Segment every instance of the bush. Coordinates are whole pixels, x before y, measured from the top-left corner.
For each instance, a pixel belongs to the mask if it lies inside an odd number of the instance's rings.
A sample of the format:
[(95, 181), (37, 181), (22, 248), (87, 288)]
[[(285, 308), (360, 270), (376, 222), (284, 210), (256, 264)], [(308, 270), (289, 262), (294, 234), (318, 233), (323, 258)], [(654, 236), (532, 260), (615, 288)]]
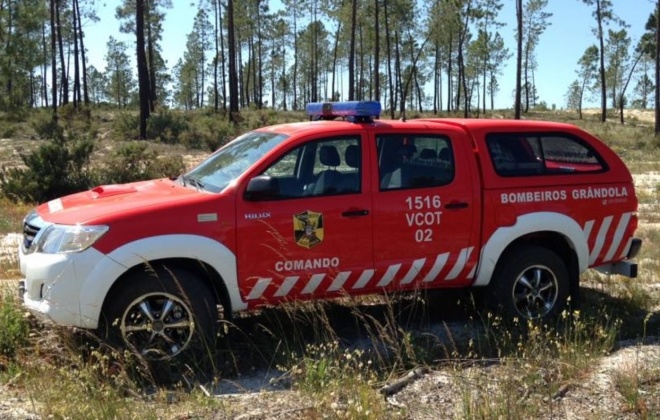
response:
[(59, 113), (60, 119), (64, 125), (65, 129), (69, 131), (74, 131), (87, 133), (94, 137), (94, 134), (90, 134), (93, 127), (92, 120), (93, 122), (91, 109), (80, 104), (76, 109), (73, 104), (69, 103), (59, 108)]
[(194, 128), (199, 127), (204, 130), (204, 134), (201, 137), (201, 142), (205, 148), (211, 152), (216, 150), (231, 140), (241, 129), (237, 129), (232, 123), (215, 113), (213, 114), (205, 115), (201, 117), (195, 118), (191, 124)]
[(184, 170), (184, 164), (181, 156), (159, 158), (157, 152), (148, 148), (148, 143), (135, 141), (136, 142), (129, 142), (119, 146), (112, 154), (99, 174), (101, 183), (124, 183), (156, 178), (171, 177), (181, 174)]
[(17, 131), (17, 129), (15, 125), (8, 124), (4, 124), (0, 123), (0, 139), (10, 138), (14, 137)]
[(196, 126), (192, 126), (187, 130), (180, 134), (180, 141), (182, 145), (189, 149), (203, 149), (208, 143), (212, 141), (212, 137), (208, 132), (204, 132), (200, 130)]
[(121, 112), (115, 120), (113, 121), (112, 128), (116, 138), (124, 140), (127, 139), (133, 139), (137, 138), (139, 122), (139, 117), (128, 112)]
[(16, 201), (29, 201), (44, 202), (65, 195), (88, 189), (93, 183), (93, 175), (90, 169), (90, 159), (94, 146), (92, 141), (87, 139), (79, 139), (72, 136), (66, 136), (58, 126), (51, 141), (41, 146), (29, 155), (20, 155), (26, 168), (2, 168), (0, 175), (1, 195)]
[(44, 139), (52, 139), (61, 134), (62, 129), (53, 118), (52, 114), (48, 112), (41, 112), (36, 114), (30, 119), (29, 123), (30, 127), (34, 130), (39, 138)]
[(188, 124), (185, 118), (170, 111), (163, 111), (159, 113), (151, 115), (147, 122), (147, 137), (150, 139), (159, 141), (166, 144), (179, 144), (181, 134), (188, 129)]

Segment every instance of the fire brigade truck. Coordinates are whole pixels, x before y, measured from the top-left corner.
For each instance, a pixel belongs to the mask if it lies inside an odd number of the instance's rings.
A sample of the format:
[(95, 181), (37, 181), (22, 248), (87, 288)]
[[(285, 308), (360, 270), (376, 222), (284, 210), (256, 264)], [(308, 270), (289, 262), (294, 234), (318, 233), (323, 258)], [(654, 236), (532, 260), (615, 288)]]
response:
[(446, 288), (481, 288), (508, 318), (541, 319), (557, 316), (578, 295), (580, 274), (589, 268), (634, 278), (638, 271), (634, 259), (642, 244), (635, 236), (638, 203), (631, 174), (619, 157), (603, 142), (574, 125), (540, 121), (426, 118), (394, 121), (380, 119), (381, 107), (377, 101), (308, 104), (310, 121), (277, 125), (253, 130), (226, 144), (193, 169), (175, 179), (159, 179), (120, 185), (105, 185), (40, 204), (24, 218), (24, 238), (19, 250), (22, 279), (19, 290), (25, 306), (34, 314), (58, 324), (95, 330), (112, 345), (133, 349), (151, 360), (178, 358), (217, 334), (220, 307), (225, 315), (289, 301)]

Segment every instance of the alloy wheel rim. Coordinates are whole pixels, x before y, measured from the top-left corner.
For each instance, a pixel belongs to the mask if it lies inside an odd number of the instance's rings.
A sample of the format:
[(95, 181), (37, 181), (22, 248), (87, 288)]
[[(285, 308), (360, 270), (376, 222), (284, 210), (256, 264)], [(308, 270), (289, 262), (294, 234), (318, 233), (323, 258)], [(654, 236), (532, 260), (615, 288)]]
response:
[(514, 283), (512, 294), (514, 305), (519, 315), (526, 319), (536, 319), (541, 318), (551, 312), (556, 303), (559, 291), (558, 281), (555, 275), (548, 267), (540, 265), (534, 265), (523, 270), (519, 275)]
[(129, 348), (131, 348), (144, 357), (151, 360), (162, 360), (175, 357), (188, 347), (194, 335), (195, 325), (192, 312), (188, 304), (176, 296), (168, 293), (150, 293), (137, 298), (127, 307), (122, 317), (120, 327), (122, 338)]

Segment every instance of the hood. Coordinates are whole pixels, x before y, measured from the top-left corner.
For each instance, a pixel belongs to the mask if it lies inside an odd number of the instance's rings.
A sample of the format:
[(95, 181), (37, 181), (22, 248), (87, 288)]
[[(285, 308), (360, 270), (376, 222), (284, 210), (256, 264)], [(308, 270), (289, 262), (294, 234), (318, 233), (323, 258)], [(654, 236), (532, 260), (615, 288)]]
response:
[(184, 204), (190, 201), (196, 201), (209, 198), (209, 194), (185, 187), (169, 179), (160, 179), (127, 184), (107, 185), (99, 186), (87, 191), (70, 195), (50, 201), (39, 206), (36, 210), (45, 221), (62, 224), (105, 224), (111, 222), (113, 217), (119, 214), (127, 216), (148, 211), (156, 211), (160, 209)]

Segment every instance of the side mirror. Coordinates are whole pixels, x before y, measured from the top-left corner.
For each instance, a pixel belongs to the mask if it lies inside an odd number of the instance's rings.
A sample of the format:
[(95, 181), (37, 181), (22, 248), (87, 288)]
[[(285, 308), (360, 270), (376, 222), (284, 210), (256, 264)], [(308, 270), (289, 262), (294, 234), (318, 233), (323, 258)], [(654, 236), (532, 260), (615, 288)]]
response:
[(244, 199), (248, 201), (265, 201), (279, 198), (279, 184), (277, 179), (266, 175), (261, 175), (250, 179), (244, 194)]

